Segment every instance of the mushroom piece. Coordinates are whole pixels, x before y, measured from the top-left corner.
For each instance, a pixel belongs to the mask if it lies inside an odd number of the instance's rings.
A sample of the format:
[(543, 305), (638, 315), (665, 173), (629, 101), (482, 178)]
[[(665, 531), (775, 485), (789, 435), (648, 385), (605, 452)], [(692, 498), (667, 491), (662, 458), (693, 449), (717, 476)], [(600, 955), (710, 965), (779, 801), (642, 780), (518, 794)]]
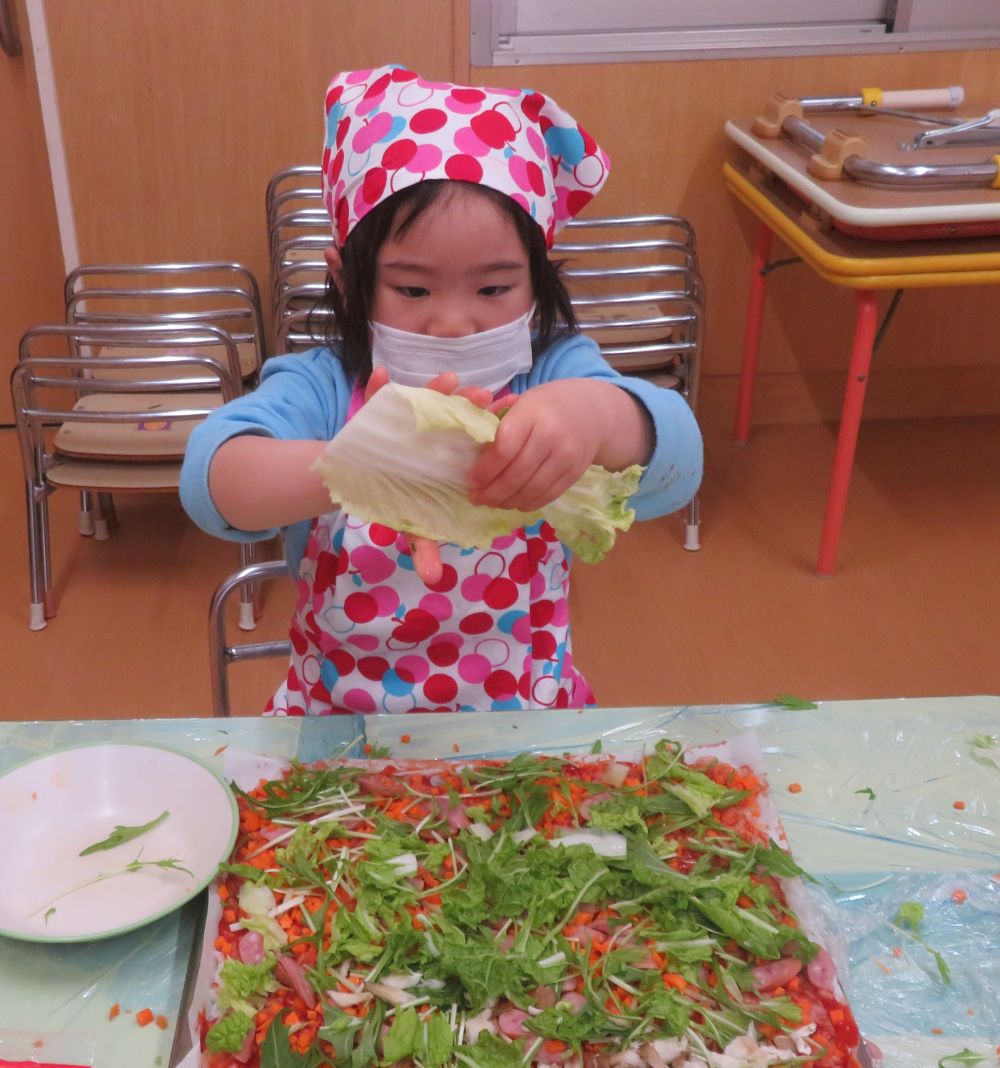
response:
[(662, 1059), (654, 1047), (651, 1042), (645, 1042), (640, 1046), (639, 1051), (642, 1058), (648, 1068), (669, 1068), (667, 1062)]
[(326, 993), (327, 998), (338, 1007), (343, 1008), (352, 1007), (369, 1001), (373, 998), (371, 993), (350, 993), (333, 990), (328, 990)]
[(403, 1006), (415, 1000), (412, 995), (400, 987), (371, 982), (365, 982), (365, 989), (380, 999), (394, 1005)]
[(669, 1064), (688, 1050), (688, 1040), (683, 1037), (674, 1037), (665, 1039), (656, 1039), (649, 1043), (661, 1059)]
[(493, 1020), (491, 1010), (487, 1007), (476, 1016), (467, 1020), (465, 1026), (465, 1034), (469, 1044), (475, 1044), (479, 1034), (484, 1031), (495, 1037), (498, 1034), (498, 1024)]

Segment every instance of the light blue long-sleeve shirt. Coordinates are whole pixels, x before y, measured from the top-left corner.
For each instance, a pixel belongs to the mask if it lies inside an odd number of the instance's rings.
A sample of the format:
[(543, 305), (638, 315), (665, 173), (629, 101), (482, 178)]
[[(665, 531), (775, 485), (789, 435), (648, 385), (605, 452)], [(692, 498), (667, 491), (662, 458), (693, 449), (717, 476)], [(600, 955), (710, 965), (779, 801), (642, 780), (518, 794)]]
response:
[[(338, 357), (327, 347), (317, 347), (300, 354), (272, 358), (265, 363), (259, 388), (213, 412), (191, 435), (181, 474), (180, 494), (184, 508), (199, 527), (218, 537), (234, 541), (264, 540), (279, 534), (278, 530), (244, 531), (231, 527), (217, 511), (209, 490), (208, 473), (214, 453), (226, 440), (246, 433), (286, 440), (331, 440), (345, 424), (353, 387)], [(561, 379), (582, 378), (606, 381), (632, 394), (648, 411), (656, 441), (637, 492), (629, 501), (639, 520), (653, 518), (679, 510), (692, 499), (700, 484), (703, 466), (702, 440), (695, 418), (681, 395), (638, 378), (622, 376), (607, 364), (593, 340), (577, 333), (562, 337), (536, 358), (530, 371), (513, 378), (510, 391), (519, 394), (534, 386)], [(303, 555), (310, 527), (310, 519), (282, 528), (286, 558), (294, 574)]]

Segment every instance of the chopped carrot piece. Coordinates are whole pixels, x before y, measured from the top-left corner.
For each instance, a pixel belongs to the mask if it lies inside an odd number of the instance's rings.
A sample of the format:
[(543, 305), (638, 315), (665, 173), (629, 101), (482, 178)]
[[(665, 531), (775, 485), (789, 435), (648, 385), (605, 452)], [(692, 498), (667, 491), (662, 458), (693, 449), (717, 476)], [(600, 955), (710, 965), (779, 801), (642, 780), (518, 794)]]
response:
[(157, 1015), (155, 1018), (155, 1022), (157, 1027), (162, 1030), (166, 1030), (168, 1028), (169, 1024), (167, 1017), (163, 1015)]
[(400, 737), (400, 742), (403, 744), (407, 744), (411, 742), (411, 735), (408, 733), (403, 733)]
[(802, 788), (801, 784), (797, 782), (789, 783), (788, 792), (797, 794), (801, 792)]
[(225, 884), (220, 884), (217, 889), (217, 893), (220, 900), (225, 901), (229, 896), (229, 890)]
[(829, 1016), (831, 1021), (836, 1025), (843, 1024), (845, 1017), (844, 1010), (838, 1007), (836, 1007), (829, 1010)]
[(453, 743), (452, 748), (454, 752), (458, 753), (460, 750), (459, 744), (457, 743)]
[(966, 806), (965, 802), (961, 800), (956, 800), (953, 804), (953, 808), (960, 811), (965, 810)]
[(136, 1015), (136, 1022), (142, 1027), (148, 1026), (154, 1019), (154, 1014), (151, 1009), (146, 1008), (139, 1011)]
[(108, 1019), (109, 1021), (114, 1019), (120, 1014), (121, 1010), (120, 1004), (117, 1002), (110, 1007), (108, 1014)]
[(897, 958), (901, 958), (904, 952), (902, 948), (898, 946), (892, 948), (892, 952), (893, 956)]
[(962, 904), (966, 902), (968, 898), (968, 893), (964, 889), (958, 888), (951, 893), (951, 900), (957, 904)]
[(543, 1048), (546, 1052), (553, 1053), (560, 1053), (565, 1051), (568, 1047), (566, 1042), (558, 1039), (549, 1039), (543, 1042)]
[(932, 1028), (930, 1033), (937, 1035), (943, 1034), (943, 1028)]

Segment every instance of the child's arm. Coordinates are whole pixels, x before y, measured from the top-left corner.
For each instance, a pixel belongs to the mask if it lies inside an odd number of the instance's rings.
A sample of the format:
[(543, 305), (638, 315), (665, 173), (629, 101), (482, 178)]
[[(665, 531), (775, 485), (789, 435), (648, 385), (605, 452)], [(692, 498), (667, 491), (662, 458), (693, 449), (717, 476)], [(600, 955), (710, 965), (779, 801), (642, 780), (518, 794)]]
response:
[(213, 501), (222, 518), (231, 526), (239, 530), (256, 531), (282, 527), (322, 514), (331, 508), (330, 497), (319, 476), (311, 467), (326, 445), (321, 441), (285, 441), (253, 434), (245, 434), (225, 441), (214, 454), (209, 471), (209, 487)]
[(629, 393), (605, 380), (577, 378), (542, 383), (515, 398), (495, 403), (495, 407), (511, 407), (502, 419), (495, 442), (484, 448), (472, 472), (472, 503), (534, 512), (573, 486), (589, 465), (598, 464), (610, 470), (620, 470), (632, 464), (646, 464), (653, 450), (654, 436), (651, 420), (644, 406)]

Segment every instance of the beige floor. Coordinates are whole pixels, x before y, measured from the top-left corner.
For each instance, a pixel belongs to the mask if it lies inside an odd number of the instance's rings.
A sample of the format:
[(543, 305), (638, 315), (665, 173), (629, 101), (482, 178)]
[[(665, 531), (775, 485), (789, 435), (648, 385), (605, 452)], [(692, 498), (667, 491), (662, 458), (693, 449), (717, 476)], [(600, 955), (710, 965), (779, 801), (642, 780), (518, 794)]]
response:
[[(758, 428), (748, 448), (732, 446), (725, 427), (708, 427), (702, 551), (683, 551), (680, 517), (638, 524), (600, 566), (577, 565), (573, 594), (576, 652), (604, 706), (757, 701), (784, 691), (816, 699), (1000, 693), (1000, 417), (866, 423), (863, 429), (836, 578), (821, 581), (812, 575), (833, 445), (833, 428), (815, 422)], [(24, 516), (14, 432), (0, 430), (0, 548), (6, 561), (0, 615), (4, 670), (2, 719), (36, 719), (208, 715), (207, 604), (214, 584), (238, 565), (236, 549), (197, 532), (171, 497), (121, 499), (121, 529), (103, 544), (76, 534), (75, 499), (64, 491), (51, 499), (59, 614), (42, 633), (28, 632)], [(256, 714), (284, 670), (280, 661), (241, 665), (234, 674), (235, 707)], [(271, 592), (258, 634), (278, 636), (291, 608), (288, 588)]]

